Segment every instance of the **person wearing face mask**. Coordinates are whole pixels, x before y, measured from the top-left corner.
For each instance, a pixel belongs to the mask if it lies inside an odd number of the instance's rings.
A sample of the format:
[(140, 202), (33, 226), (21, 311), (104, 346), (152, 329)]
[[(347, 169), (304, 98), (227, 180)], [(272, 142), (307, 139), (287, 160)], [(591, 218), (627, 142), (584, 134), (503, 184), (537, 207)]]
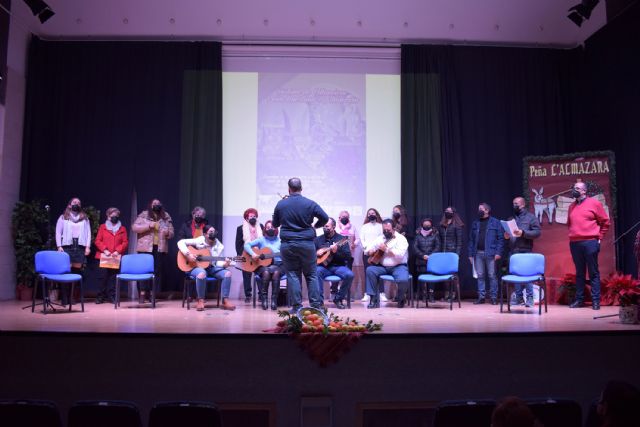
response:
[(203, 235), (203, 229), (208, 223), (206, 216), (206, 211), (202, 206), (197, 206), (192, 209), (191, 214), (191, 218), (182, 224), (178, 232), (177, 237), (180, 240), (188, 238), (194, 238)]
[[(440, 240), (440, 250), (443, 252), (453, 252), (459, 255), (460, 257), (463, 243), (463, 233), (464, 223), (453, 206), (448, 206), (444, 211), (439, 224), (438, 229)], [(448, 300), (450, 296), (448, 290), (445, 290), (444, 300)], [(455, 299), (455, 293), (450, 297)]]
[(398, 284), (398, 308), (403, 308), (405, 304), (405, 296), (408, 289), (409, 273), (407, 264), (408, 260), (408, 251), (409, 245), (407, 239), (400, 233), (395, 230), (395, 222), (391, 219), (385, 219), (382, 223), (383, 231), (383, 235), (378, 237), (368, 246), (364, 250), (367, 255), (370, 256), (381, 250), (384, 254), (379, 265), (369, 265), (366, 269), (366, 290), (370, 298), (370, 302), (367, 308), (380, 308), (380, 299), (377, 291), (379, 275), (387, 274), (392, 275)]
[[(433, 222), (431, 218), (424, 218), (421, 223), (421, 227), (414, 241), (413, 246), (415, 256), (416, 270), (418, 274), (422, 274), (426, 273), (426, 269), (429, 257), (431, 254), (440, 250), (440, 237), (437, 229), (433, 228)], [(433, 284), (429, 283), (428, 286), (428, 294), (429, 302), (431, 303), (435, 302), (433, 291)]]
[[(120, 210), (114, 207), (109, 207), (106, 212), (106, 222), (100, 225), (94, 244), (96, 248), (95, 258), (99, 260), (103, 254), (108, 255), (122, 255), (126, 253), (128, 246), (128, 240), (126, 228), (120, 223)], [(100, 268), (101, 277), (95, 304), (101, 304), (106, 300), (113, 304), (115, 298), (115, 285), (114, 280), (119, 271), (117, 268)]]
[[(229, 298), (231, 282), (231, 272), (228, 268), (232, 262), (228, 259), (223, 261), (217, 261), (205, 269), (200, 267), (196, 267), (189, 272), (190, 276), (196, 280), (196, 286), (197, 300), (196, 311), (204, 311), (204, 301), (206, 294), (206, 277), (213, 277), (221, 281), (220, 290), (222, 298), (222, 303), (221, 308), (225, 310), (235, 310), (235, 306), (229, 302)], [(196, 262), (196, 256), (190, 252), (190, 248), (201, 249), (207, 248), (210, 252), (211, 256), (217, 257), (222, 256), (224, 248), (223, 244), (217, 239), (217, 230), (210, 225), (206, 225), (203, 229), (203, 235), (195, 238), (183, 239), (177, 242), (178, 250), (191, 261)]]
[(603, 206), (597, 199), (587, 196), (587, 184), (581, 181), (574, 184), (572, 194), (576, 201), (569, 206), (567, 223), (569, 232), (570, 250), (576, 271), (576, 292), (575, 299), (569, 308), (579, 308), (584, 306), (585, 273), (588, 268), (591, 285), (592, 302), (592, 310), (600, 310), (600, 277), (598, 265), (598, 254), (600, 250), (600, 243), (610, 227), (610, 220)]
[(316, 254), (321, 256), (321, 249), (329, 247), (332, 254), (330, 255), (331, 259), (327, 265), (318, 265), (318, 288), (322, 290), (324, 280), (327, 276), (334, 275), (342, 279), (341, 285), (333, 297), (333, 302), (338, 309), (345, 309), (346, 307), (343, 302), (346, 297), (354, 278), (354, 275), (349, 265), (352, 259), (350, 248), (348, 244), (343, 244), (339, 245), (346, 237), (337, 233), (336, 222), (333, 218), (329, 218), (328, 222), (323, 226), (323, 234), (315, 239)]
[[(280, 280), (283, 274), (282, 263), (282, 259), (280, 255), (275, 255), (270, 266), (261, 266), (254, 273), (260, 277), (259, 288), (259, 299), (263, 310), (268, 310), (268, 297), (267, 299), (269, 285), (271, 282), (271, 309), (276, 311), (278, 306), (277, 302), (280, 286)], [(275, 254), (280, 253), (281, 242), (278, 233), (278, 229), (274, 227), (272, 221), (268, 220), (264, 226), (264, 235), (246, 243), (243, 246), (243, 250), (250, 254), (254, 254), (253, 259), (258, 261), (259, 255), (255, 254), (252, 248), (256, 247), (259, 249), (268, 248)]]
[[(79, 198), (72, 198), (67, 205), (64, 211), (58, 219), (56, 225), (55, 237), (58, 251), (63, 251), (69, 254), (71, 265), (71, 273), (83, 275), (86, 258), (89, 255), (91, 246), (91, 226), (88, 218), (82, 207), (81, 202)], [(61, 302), (63, 306), (69, 304), (69, 300), (70, 286), (63, 286), (60, 288)]]
[(352, 254), (359, 242), (357, 231), (355, 226), (350, 220), (350, 215), (348, 211), (344, 210), (339, 213), (339, 214), (335, 229), (338, 234), (345, 237), (349, 238), (349, 246)]
[(491, 206), (483, 202), (478, 207), (478, 219), (473, 222), (470, 232), (468, 250), (469, 260), (475, 267), (477, 274), (478, 297), (474, 304), (484, 304), (486, 292), (486, 280), (489, 279), (490, 291), (490, 300), (492, 305), (497, 305), (497, 292), (498, 286), (496, 272), (496, 262), (501, 259), (504, 244), (503, 231), (500, 221), (497, 218), (490, 216)]
[[(153, 255), (154, 259), (154, 272), (158, 288), (161, 289), (162, 273), (162, 266), (168, 252), (168, 242), (174, 235), (174, 229), (171, 217), (165, 210), (159, 199), (152, 199), (147, 208), (139, 214), (132, 226), (132, 230), (137, 234), (137, 240), (136, 251), (139, 253), (148, 253)], [(145, 298), (150, 301), (150, 296), (148, 292), (149, 285), (148, 282), (137, 282), (140, 287), (139, 296), (139, 304), (144, 303)]]
[[(258, 211), (253, 208), (248, 208), (243, 214), (243, 222), (237, 229), (235, 243), (236, 251), (238, 256), (241, 256), (246, 243), (253, 241), (263, 236), (263, 225), (258, 223)], [(249, 303), (251, 301), (252, 293), (252, 286), (251, 282), (252, 278), (252, 272), (242, 271), (244, 295), (245, 295), (245, 303)]]
[[(363, 250), (363, 264), (365, 271), (368, 265), (368, 257), (364, 251), (364, 249), (372, 244), (377, 238), (383, 234), (382, 227), (382, 219), (377, 209), (373, 208), (369, 208), (368, 210), (359, 234), (361, 243)], [(363, 295), (362, 302), (369, 302), (369, 296), (366, 292), (366, 289), (363, 289)], [(383, 301), (387, 300), (384, 293), (380, 296)]]
[[(509, 241), (509, 255), (520, 253), (531, 253), (533, 248), (533, 240), (541, 237), (541, 228), (537, 217), (526, 209), (525, 199), (522, 197), (517, 197), (513, 199), (513, 218), (516, 222), (518, 229), (514, 231), (514, 237), (511, 237), (509, 233), (504, 233), (504, 238)], [(526, 302), (522, 296), (522, 283), (516, 283), (514, 289), (517, 299), (517, 304), (523, 304), (527, 307), (533, 307), (534, 303), (533, 296), (533, 283), (530, 282), (525, 284), (526, 288)]]

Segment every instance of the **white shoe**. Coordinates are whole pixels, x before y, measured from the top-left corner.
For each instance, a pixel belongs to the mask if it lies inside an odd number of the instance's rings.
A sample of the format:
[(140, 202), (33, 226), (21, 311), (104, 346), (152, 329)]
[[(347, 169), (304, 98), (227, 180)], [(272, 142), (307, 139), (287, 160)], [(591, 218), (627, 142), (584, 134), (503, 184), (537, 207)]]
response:
[(385, 294), (386, 293), (380, 293), (380, 301), (383, 302), (387, 302), (388, 300), (388, 299)]
[(363, 299), (362, 297), (361, 302), (367, 302), (371, 299), (370, 298), (368, 294), (364, 294)]

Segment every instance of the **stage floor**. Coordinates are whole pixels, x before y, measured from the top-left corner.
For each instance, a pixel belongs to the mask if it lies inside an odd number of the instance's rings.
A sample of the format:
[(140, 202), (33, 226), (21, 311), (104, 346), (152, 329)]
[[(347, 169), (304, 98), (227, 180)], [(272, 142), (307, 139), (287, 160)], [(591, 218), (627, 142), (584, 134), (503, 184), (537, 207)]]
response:
[[(237, 306), (236, 311), (226, 311), (210, 306), (203, 312), (181, 308), (181, 300), (159, 300), (155, 310), (148, 304), (140, 306), (136, 302), (124, 301), (117, 311), (109, 304), (96, 305), (92, 299), (85, 303), (85, 312), (79, 312), (79, 305), (74, 305), (74, 311), (61, 310), (44, 315), (39, 305), (33, 314), (30, 307), (23, 310), (24, 301), (0, 301), (0, 331), (11, 331), (105, 333), (232, 334), (254, 334), (273, 327), (278, 320), (276, 312), (253, 307), (243, 301), (233, 301)], [(377, 323), (383, 323), (382, 333), (389, 334), (408, 333), (423, 334), (516, 333), (640, 331), (640, 325), (621, 325), (617, 316), (599, 319), (592, 317), (617, 314), (618, 306), (604, 307), (599, 311), (594, 311), (589, 308), (573, 309), (560, 305), (549, 306), (549, 311), (539, 316), (537, 308), (512, 307), (512, 313), (500, 313), (499, 306), (486, 305), (473, 305), (471, 301), (462, 301), (462, 309), (455, 306), (451, 312), (447, 303), (439, 303), (427, 309), (423, 306), (419, 309), (407, 307), (398, 310), (395, 303), (383, 303), (380, 309), (366, 309), (366, 303), (358, 301), (352, 303), (352, 309), (338, 310), (329, 302), (328, 309), (342, 317), (351, 317), (365, 322), (371, 319)]]

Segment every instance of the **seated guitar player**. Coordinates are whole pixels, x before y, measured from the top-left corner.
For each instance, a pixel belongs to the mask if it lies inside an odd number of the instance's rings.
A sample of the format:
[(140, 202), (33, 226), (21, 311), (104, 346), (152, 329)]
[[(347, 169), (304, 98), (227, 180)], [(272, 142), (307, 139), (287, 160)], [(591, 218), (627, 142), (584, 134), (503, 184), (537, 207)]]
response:
[(317, 265), (318, 289), (322, 289), (324, 279), (330, 275), (335, 275), (342, 279), (340, 287), (332, 300), (338, 309), (345, 309), (343, 301), (346, 297), (354, 278), (354, 274), (348, 266), (352, 259), (351, 251), (349, 247), (349, 238), (336, 233), (336, 221), (330, 217), (328, 221), (323, 227), (324, 234), (315, 238), (315, 244), (317, 256), (322, 259), (323, 255), (327, 255), (326, 261)]
[(255, 272), (260, 278), (258, 293), (262, 309), (267, 311), (268, 307), (268, 300), (267, 296), (270, 282), (272, 287), (271, 306), (271, 310), (277, 310), (277, 303), (280, 286), (280, 280), (283, 274), (282, 260), (279, 254), (281, 242), (278, 233), (278, 229), (274, 227), (270, 219), (264, 225), (264, 235), (244, 244), (244, 251), (249, 254), (253, 254), (252, 258), (256, 261), (260, 259), (260, 255), (254, 253), (253, 248), (256, 247), (259, 249), (268, 248), (274, 253), (273, 262), (267, 266), (260, 266)]
[(393, 220), (389, 219), (385, 219), (382, 223), (383, 235), (376, 238), (368, 246), (364, 248), (364, 252), (368, 257), (369, 265), (366, 269), (366, 292), (370, 297), (368, 308), (379, 308), (378, 278), (382, 275), (392, 275), (398, 284), (398, 308), (404, 307), (405, 303), (405, 296), (408, 289), (409, 272), (407, 267), (408, 253), (408, 241), (404, 236), (395, 230)]
[[(235, 306), (229, 302), (229, 297), (231, 281), (231, 272), (228, 268), (230, 264), (230, 260), (216, 261), (215, 266), (211, 265), (207, 268), (195, 267), (188, 274), (196, 280), (197, 304), (196, 308), (199, 312), (204, 310), (204, 300), (206, 292), (206, 277), (215, 277), (221, 281), (222, 308), (225, 310), (235, 310)], [(177, 245), (180, 252), (191, 262), (197, 262), (196, 256), (190, 252), (190, 248), (201, 249), (208, 249), (213, 257), (221, 256), (224, 248), (223, 244), (217, 239), (217, 231), (210, 225), (203, 226), (203, 235), (195, 238), (182, 239), (178, 241)]]

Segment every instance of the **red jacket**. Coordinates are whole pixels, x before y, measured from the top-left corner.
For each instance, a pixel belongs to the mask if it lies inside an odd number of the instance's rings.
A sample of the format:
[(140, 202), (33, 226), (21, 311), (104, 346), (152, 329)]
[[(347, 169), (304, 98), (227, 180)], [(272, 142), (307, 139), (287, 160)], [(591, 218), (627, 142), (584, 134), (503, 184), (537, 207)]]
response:
[(105, 224), (101, 224), (100, 226), (94, 243), (97, 249), (95, 257), (96, 259), (100, 259), (101, 255), (104, 250), (108, 250), (112, 252), (116, 251), (121, 254), (125, 254), (127, 252), (128, 244), (128, 238), (126, 229), (124, 226), (120, 226), (115, 234), (108, 230)]
[(569, 206), (568, 217), (569, 235), (570, 241), (575, 241), (595, 239), (602, 239), (610, 227), (610, 220), (602, 204), (594, 198), (587, 197), (580, 203), (574, 202)]

